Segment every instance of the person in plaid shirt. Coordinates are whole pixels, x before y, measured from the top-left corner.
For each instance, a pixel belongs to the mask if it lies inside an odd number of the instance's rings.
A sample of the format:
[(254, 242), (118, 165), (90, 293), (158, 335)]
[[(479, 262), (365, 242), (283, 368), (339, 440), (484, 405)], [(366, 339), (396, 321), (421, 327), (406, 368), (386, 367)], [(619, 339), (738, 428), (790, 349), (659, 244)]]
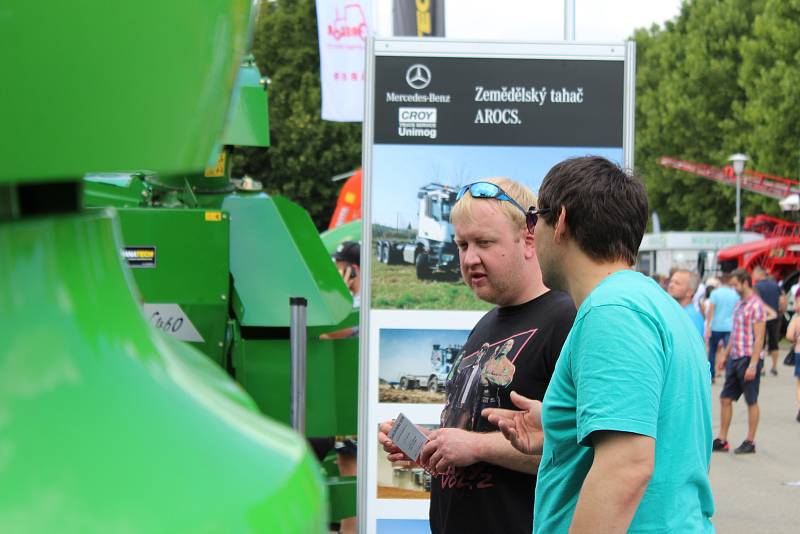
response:
[(720, 431), (712, 446), (712, 451), (725, 452), (729, 450), (727, 436), (732, 416), (732, 402), (738, 400), (743, 394), (748, 407), (748, 436), (734, 452), (738, 454), (755, 453), (755, 435), (759, 419), (759, 408), (757, 402), (763, 360), (761, 355), (765, 340), (766, 322), (774, 313), (766, 306), (753, 289), (751, 277), (747, 271), (740, 269), (733, 272), (731, 280), (732, 286), (741, 297), (734, 310), (732, 332), (727, 346), (718, 362), (718, 369), (725, 369), (725, 381), (720, 397), (721, 404)]

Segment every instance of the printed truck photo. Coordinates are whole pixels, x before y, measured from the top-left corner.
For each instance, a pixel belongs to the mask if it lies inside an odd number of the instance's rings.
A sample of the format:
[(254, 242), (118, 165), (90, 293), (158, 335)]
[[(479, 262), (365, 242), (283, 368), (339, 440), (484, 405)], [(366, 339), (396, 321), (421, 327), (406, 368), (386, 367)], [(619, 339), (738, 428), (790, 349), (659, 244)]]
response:
[(404, 329), (380, 329), (379, 402), (394, 403), (445, 403), (445, 385), (454, 364), (470, 331), (463, 330)]
[(389, 265), (410, 264), (415, 266), (415, 273), (418, 280), (430, 280), (435, 278), (457, 280), (460, 276), (458, 253), (454, 240), (454, 233), (450, 217), (451, 207), (455, 204), (457, 191), (454, 187), (431, 182), (421, 188), (416, 195), (419, 200), (418, 219), (418, 229), (413, 241), (402, 241), (390, 239), (376, 240), (376, 255), (379, 262)]

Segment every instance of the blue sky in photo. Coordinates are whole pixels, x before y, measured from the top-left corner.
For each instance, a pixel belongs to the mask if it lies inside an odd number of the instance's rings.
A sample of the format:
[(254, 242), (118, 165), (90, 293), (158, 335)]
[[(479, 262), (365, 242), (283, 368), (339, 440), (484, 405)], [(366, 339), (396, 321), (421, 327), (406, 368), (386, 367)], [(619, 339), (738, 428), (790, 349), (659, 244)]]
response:
[(377, 532), (380, 534), (430, 534), (431, 531), (428, 519), (377, 519)]
[(621, 165), (623, 156), (622, 148), (572, 147), (531, 147), (436, 145), (395, 145), (379, 144), (373, 146), (372, 218), (374, 223), (395, 227), (406, 228), (409, 223), (416, 229), (418, 205), (417, 192), (421, 186), (434, 182), (454, 186), (459, 186), (476, 181), (482, 177), (505, 176), (526, 184), (537, 192), (546, 173), (554, 164), (569, 157), (592, 155), (601, 155)]
[(423, 375), (430, 374), (433, 370), (430, 360), (433, 345), (437, 343), (444, 346), (457, 344), (464, 345), (470, 330), (409, 329), (381, 329), (379, 336), (379, 378), (392, 382), (397, 382), (402, 374), (416, 374)]

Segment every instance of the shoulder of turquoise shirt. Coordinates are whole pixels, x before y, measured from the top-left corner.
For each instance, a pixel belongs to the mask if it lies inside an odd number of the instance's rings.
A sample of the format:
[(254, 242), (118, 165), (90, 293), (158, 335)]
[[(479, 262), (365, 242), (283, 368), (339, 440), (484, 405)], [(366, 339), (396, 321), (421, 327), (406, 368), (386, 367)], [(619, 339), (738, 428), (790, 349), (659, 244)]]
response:
[(628, 269), (623, 269), (607, 276), (593, 289), (581, 305), (577, 313), (575, 321), (576, 323), (581, 319), (593, 308), (598, 306), (615, 305), (626, 307), (638, 311), (644, 311), (639, 304), (641, 290), (646, 288), (666, 294), (654, 280), (636, 271)]

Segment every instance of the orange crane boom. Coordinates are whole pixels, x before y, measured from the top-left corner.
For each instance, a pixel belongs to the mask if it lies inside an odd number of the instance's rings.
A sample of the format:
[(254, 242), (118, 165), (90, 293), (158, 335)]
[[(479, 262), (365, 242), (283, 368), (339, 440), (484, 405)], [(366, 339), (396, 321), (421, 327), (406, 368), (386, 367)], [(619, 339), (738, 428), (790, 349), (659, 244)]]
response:
[[(800, 193), (800, 181), (753, 171), (745, 170), (742, 176), (741, 188), (780, 200), (793, 193)], [(665, 167), (685, 171), (721, 183), (732, 186), (736, 186), (736, 176), (731, 166), (726, 166), (722, 168), (716, 167), (706, 164), (692, 162), (665, 156), (658, 159), (658, 163)]]

